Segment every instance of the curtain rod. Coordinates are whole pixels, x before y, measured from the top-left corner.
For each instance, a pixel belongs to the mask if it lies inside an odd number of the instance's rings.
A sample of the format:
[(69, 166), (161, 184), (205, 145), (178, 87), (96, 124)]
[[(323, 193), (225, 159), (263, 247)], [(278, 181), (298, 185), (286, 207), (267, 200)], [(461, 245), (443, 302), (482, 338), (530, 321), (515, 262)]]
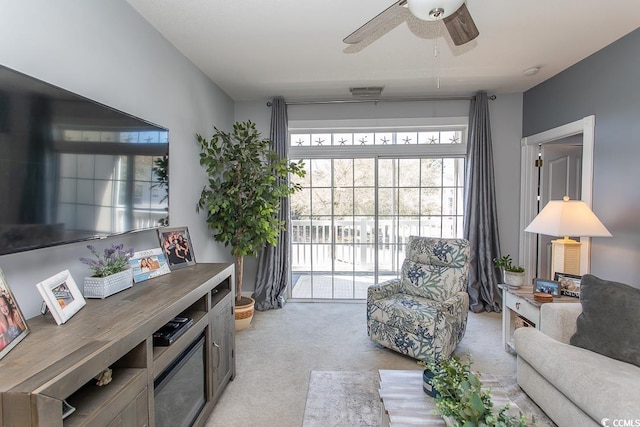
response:
[[(395, 102), (430, 101), (469, 101), (473, 99), (473, 97), (426, 97), (420, 98), (410, 97), (408, 98), (373, 98), (369, 99), (365, 98), (361, 99), (331, 100), (313, 100), (291, 101), (285, 101), (285, 105), (302, 105), (325, 104), (338, 104), (361, 103)], [(492, 95), (487, 98), (493, 100), (497, 99), (497, 95)], [(271, 108), (272, 102), (268, 101), (266, 105)]]

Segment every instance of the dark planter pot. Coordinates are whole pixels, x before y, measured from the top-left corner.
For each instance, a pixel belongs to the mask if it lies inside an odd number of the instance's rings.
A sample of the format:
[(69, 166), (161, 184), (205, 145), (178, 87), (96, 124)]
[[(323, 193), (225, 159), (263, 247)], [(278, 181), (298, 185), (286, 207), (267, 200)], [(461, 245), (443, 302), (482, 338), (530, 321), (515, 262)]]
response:
[(438, 393), (436, 389), (432, 386), (432, 382), (431, 382), (434, 377), (434, 373), (427, 369), (426, 368), (423, 372), (423, 391), (428, 395), (434, 398), (438, 396)]

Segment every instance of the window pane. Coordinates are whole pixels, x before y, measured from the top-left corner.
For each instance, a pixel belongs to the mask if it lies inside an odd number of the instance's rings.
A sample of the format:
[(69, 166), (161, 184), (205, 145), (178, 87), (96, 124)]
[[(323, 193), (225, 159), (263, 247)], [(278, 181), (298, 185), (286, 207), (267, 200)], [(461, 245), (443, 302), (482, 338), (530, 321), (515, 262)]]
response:
[(311, 136), (308, 134), (292, 134), (290, 138), (290, 145), (293, 146), (299, 146), (297, 147), (306, 146), (310, 146), (311, 144)]
[(367, 215), (373, 217), (375, 214), (375, 188), (356, 188), (354, 198), (354, 211), (355, 215)]
[(298, 191), (291, 195), (290, 200), (290, 204), (291, 216), (293, 220), (300, 216), (305, 215), (311, 215), (311, 192), (309, 188), (303, 188), (302, 190)]
[(398, 168), (399, 172), (399, 185), (402, 187), (418, 187), (420, 184), (420, 159), (400, 159)]
[(334, 134), (333, 137), (333, 145), (341, 145), (348, 146), (353, 145), (353, 134), (349, 133), (340, 133), (338, 134)]
[(314, 187), (330, 187), (332, 182), (331, 171), (331, 160), (323, 159), (316, 159), (311, 161), (311, 185)]
[(381, 187), (391, 187), (396, 185), (396, 176), (395, 178), (397, 160), (393, 159), (380, 159), (378, 162), (378, 185)]
[(421, 209), (420, 213), (423, 215), (436, 215), (441, 213), (441, 188), (423, 188), (421, 191)]
[(399, 215), (419, 215), (419, 195), (420, 193), (418, 188), (398, 188), (399, 200)]
[(397, 190), (390, 188), (382, 188), (378, 190), (378, 215), (394, 215), (397, 211), (397, 202), (394, 198)]
[(331, 145), (331, 134), (312, 134), (311, 137), (311, 144), (312, 146), (316, 146)]
[(442, 159), (438, 158), (433, 159), (421, 159), (421, 182), (422, 186), (441, 186), (442, 180)]
[(343, 187), (341, 188), (335, 188), (333, 193), (333, 197), (334, 215), (352, 215), (354, 207), (353, 204), (353, 187)]
[(353, 169), (354, 167), (352, 159), (334, 159), (334, 185), (338, 187), (353, 186)]
[(354, 159), (354, 181), (356, 186), (375, 186), (375, 159)]
[(330, 188), (325, 188), (321, 189), (315, 188), (312, 191), (312, 209), (313, 215), (331, 215), (332, 211), (332, 203), (331, 196), (332, 192)]

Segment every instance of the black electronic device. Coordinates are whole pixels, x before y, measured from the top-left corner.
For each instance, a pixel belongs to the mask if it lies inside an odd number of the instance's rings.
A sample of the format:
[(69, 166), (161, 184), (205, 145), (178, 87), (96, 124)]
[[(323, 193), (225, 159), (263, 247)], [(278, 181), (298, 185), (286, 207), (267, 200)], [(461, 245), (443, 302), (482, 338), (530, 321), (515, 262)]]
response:
[(170, 345), (193, 325), (193, 319), (186, 317), (176, 317), (166, 324), (153, 334), (153, 344), (156, 346), (168, 346)]
[(4, 178), (0, 181), (0, 255), (113, 235), (158, 226), (167, 213), (166, 188), (160, 188), (153, 170), (154, 162), (168, 153), (169, 130), (5, 67), (0, 66), (0, 169)]

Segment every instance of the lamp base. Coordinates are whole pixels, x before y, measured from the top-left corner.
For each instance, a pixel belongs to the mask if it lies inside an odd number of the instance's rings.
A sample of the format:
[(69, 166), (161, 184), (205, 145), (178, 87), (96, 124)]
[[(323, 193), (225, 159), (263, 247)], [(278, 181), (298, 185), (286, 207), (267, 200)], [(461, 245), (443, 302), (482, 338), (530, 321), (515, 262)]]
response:
[(551, 280), (555, 277), (555, 272), (580, 275), (580, 262), (581, 242), (576, 241), (566, 237), (563, 239), (552, 240), (552, 265)]

